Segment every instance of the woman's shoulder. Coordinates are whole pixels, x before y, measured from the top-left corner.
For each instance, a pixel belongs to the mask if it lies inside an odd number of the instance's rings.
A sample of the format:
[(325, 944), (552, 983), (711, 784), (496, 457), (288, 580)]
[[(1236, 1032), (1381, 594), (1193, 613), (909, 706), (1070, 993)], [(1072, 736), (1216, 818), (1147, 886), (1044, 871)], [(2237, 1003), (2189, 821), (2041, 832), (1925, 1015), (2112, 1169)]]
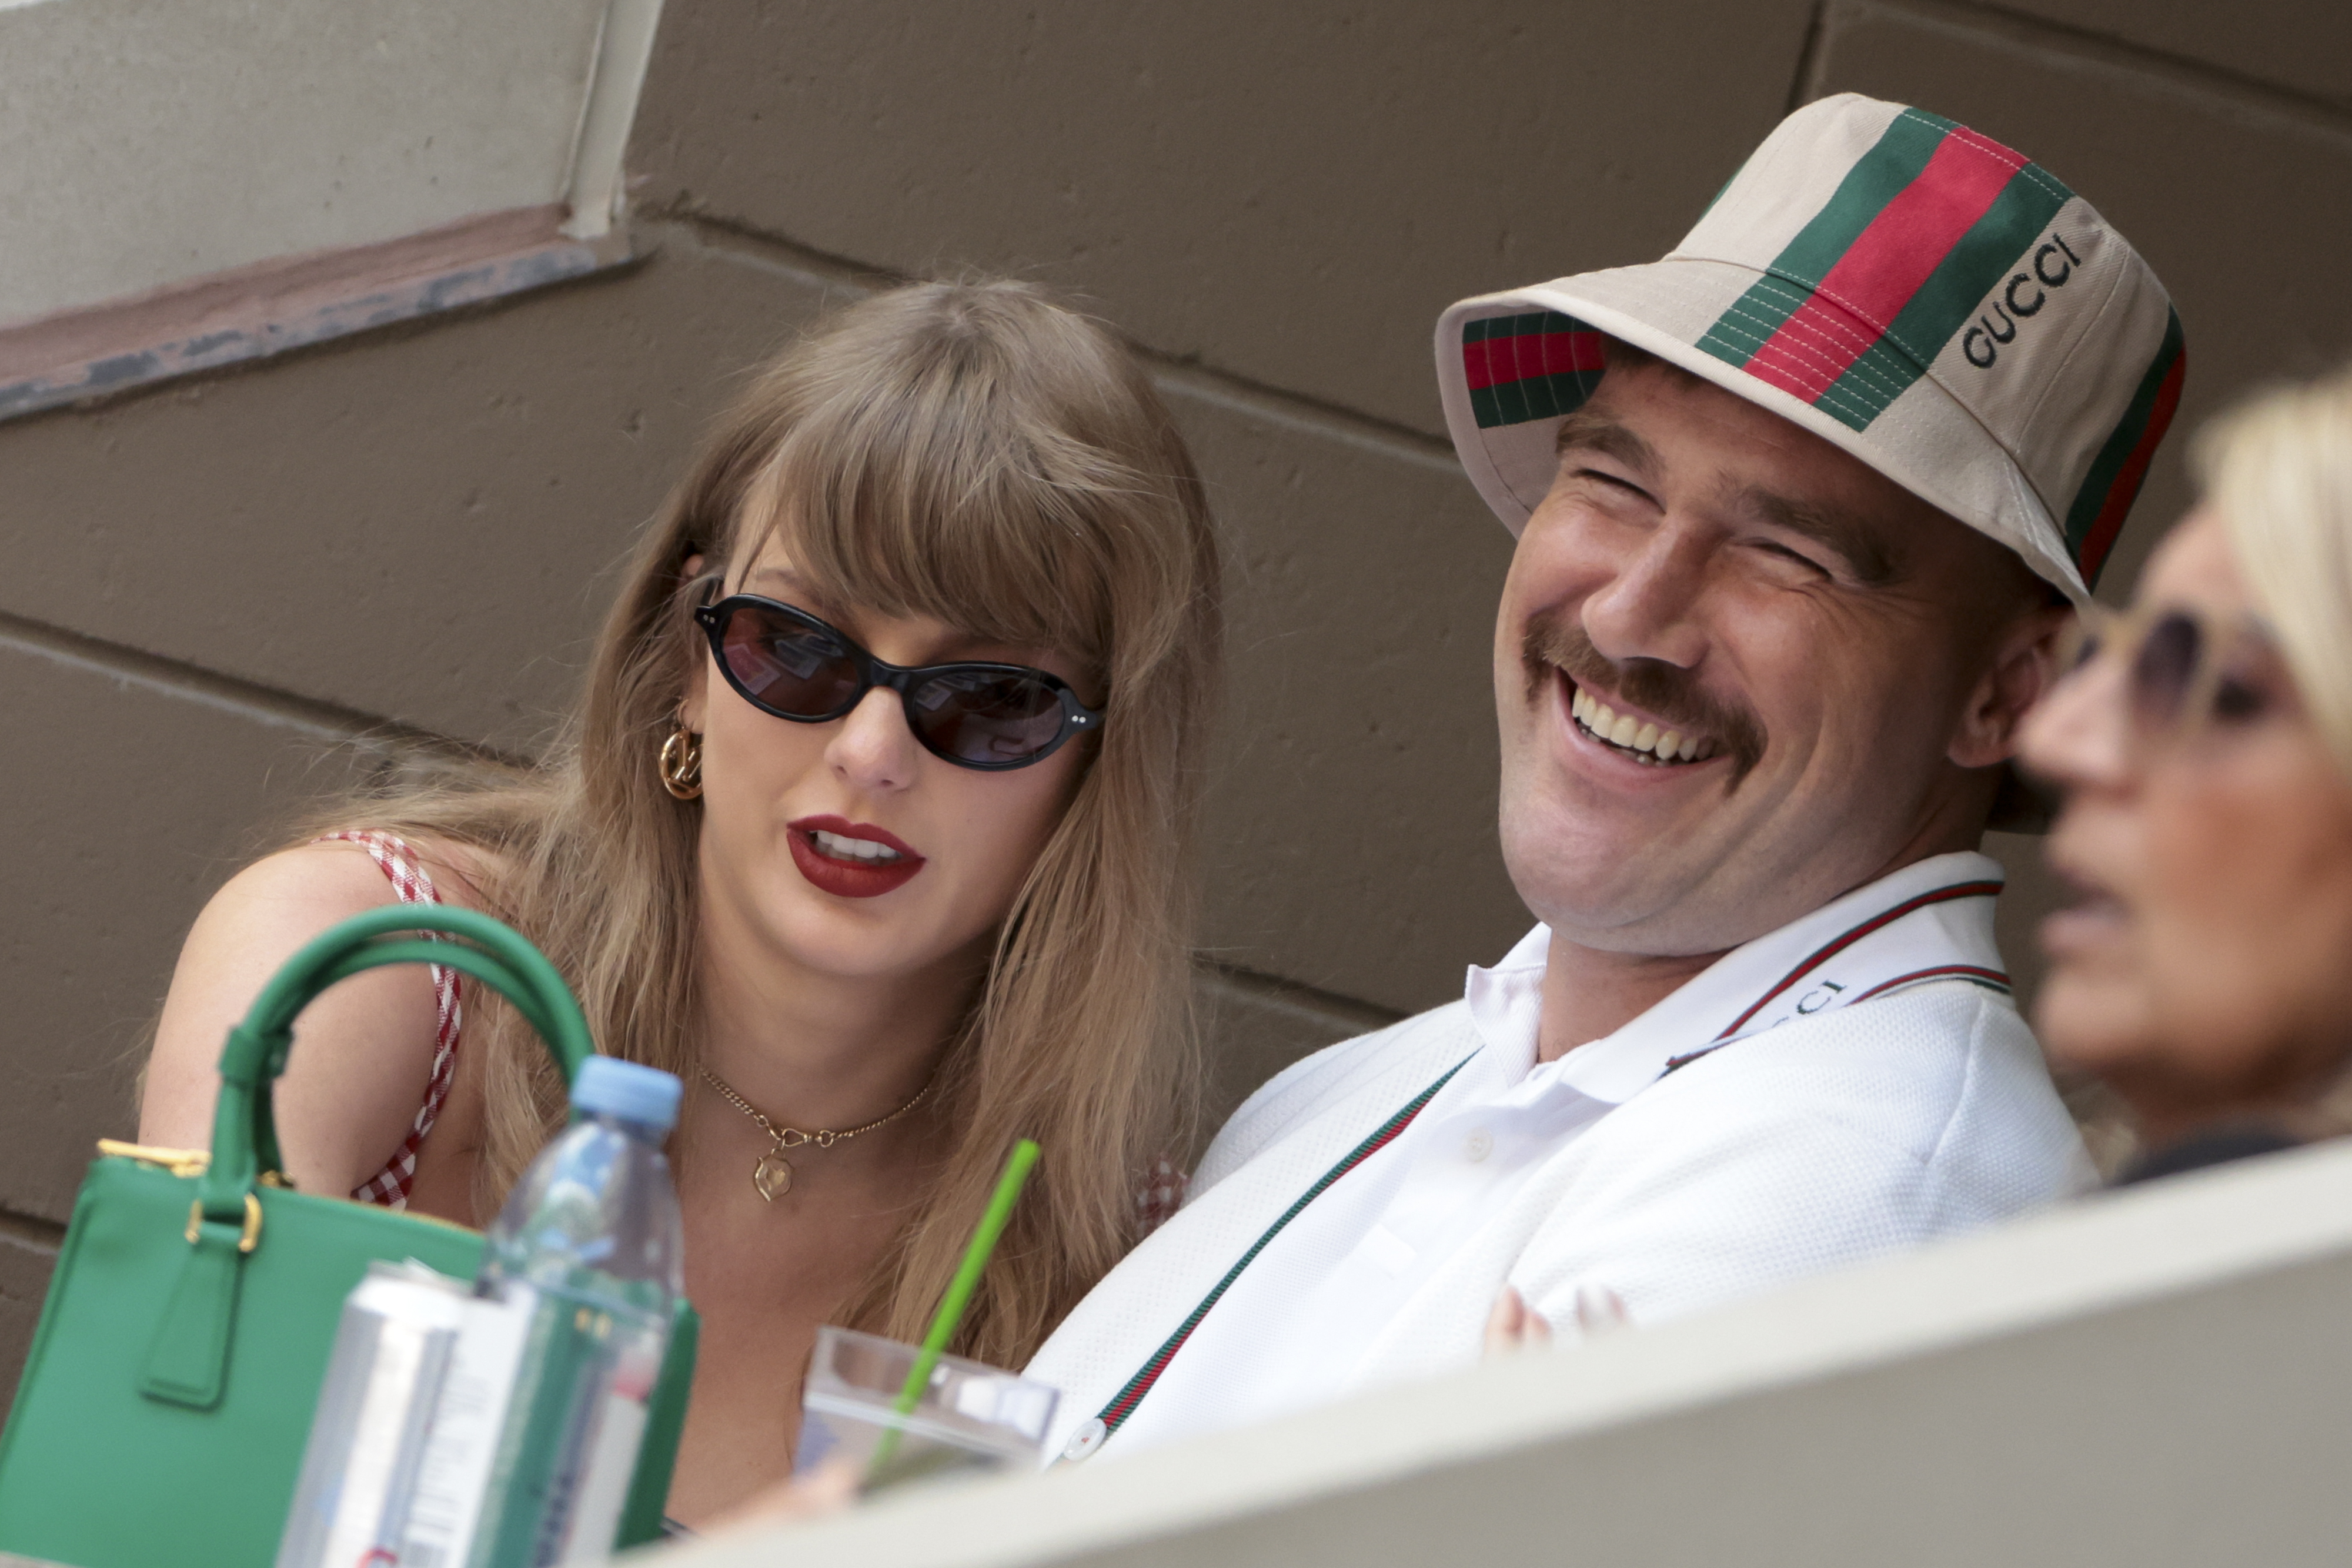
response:
[[(158, 1027), (157, 1051), (167, 1055), (190, 1029), (195, 1037), (190, 1047), (208, 1064), (221, 1029), (233, 1022), (278, 967), (310, 941), (345, 919), (387, 904), (445, 902), (471, 909), (483, 906), (482, 887), (492, 865), (478, 850), (435, 836), (355, 828), (317, 837), (263, 856), (232, 876), (201, 909), (184, 944)], [(427, 992), (421, 1015), (425, 1040), (432, 1039), (433, 1007)]]
[[(483, 885), (497, 867), (482, 850), (440, 836), (356, 826), (317, 836), (263, 856), (232, 876), (203, 907), (187, 936), (173, 983), (176, 1000), (192, 991), (243, 999), (302, 945), (341, 921), (388, 904), (443, 902), (473, 909), (484, 905)], [(176, 1009), (166, 1003), (166, 1032)]]
[(487, 891), (505, 869), (505, 862), (495, 851), (449, 835), (414, 829), (394, 830), (360, 823), (330, 831), (257, 861), (240, 876), (263, 873), (261, 880), (296, 891), (313, 885), (323, 896), (332, 888), (366, 895), (362, 908), (387, 902), (388, 895), (403, 902), (443, 902), (467, 908), (484, 909), (491, 903)]
[(399, 898), (397, 888), (363, 843), (343, 839), (320, 839), (288, 846), (263, 856), (238, 871), (205, 903), (189, 935), (187, 947), (196, 956), (215, 949), (278, 949), (290, 938), (297, 945), (341, 920)]
[[(441, 900), (470, 905), (478, 900), (482, 863), (439, 839), (353, 829), (351, 836), (324, 837), (281, 849), (245, 867), (218, 890), (197, 916), (181, 952), (158, 1023), (142, 1098), (142, 1137), (174, 1146), (201, 1146), (210, 1125), (222, 1039), (289, 957), (343, 919), (386, 904)], [(302, 1012), (295, 1051), (278, 1095), (291, 1175), (316, 1190), (348, 1191), (371, 1175), (414, 1123), (435, 1067), (440, 1014), (434, 988), (424, 969), (403, 967), (356, 977), (327, 990)]]

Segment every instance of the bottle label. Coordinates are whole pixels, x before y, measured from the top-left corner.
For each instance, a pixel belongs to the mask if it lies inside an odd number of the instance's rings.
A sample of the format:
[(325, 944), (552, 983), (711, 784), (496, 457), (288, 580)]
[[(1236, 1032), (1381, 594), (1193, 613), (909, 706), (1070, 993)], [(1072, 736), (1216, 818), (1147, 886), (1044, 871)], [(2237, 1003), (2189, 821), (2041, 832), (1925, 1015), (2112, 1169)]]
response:
[(639, 1334), (634, 1343), (624, 1347), (594, 1421), (580, 1479), (573, 1513), (559, 1562), (565, 1564), (603, 1562), (611, 1555), (648, 1420), (648, 1403), (660, 1369), (661, 1343), (646, 1342), (655, 1336)]
[[(609, 1557), (614, 1531), (624, 1509), (646, 1420), (643, 1409), (667, 1342), (667, 1320), (600, 1290), (542, 1283), (521, 1354), (470, 1558), (473, 1568), (539, 1568)], [(650, 1367), (624, 1378), (622, 1367)], [(623, 1387), (639, 1390), (632, 1398), (615, 1393)]]

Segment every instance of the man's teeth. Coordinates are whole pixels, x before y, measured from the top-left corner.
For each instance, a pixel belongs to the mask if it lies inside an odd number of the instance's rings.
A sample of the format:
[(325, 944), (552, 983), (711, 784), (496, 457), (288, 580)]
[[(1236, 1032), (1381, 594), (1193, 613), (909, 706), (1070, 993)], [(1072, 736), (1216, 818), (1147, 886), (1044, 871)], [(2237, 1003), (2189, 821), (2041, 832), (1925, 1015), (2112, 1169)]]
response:
[(874, 841), (846, 837), (820, 830), (812, 831), (812, 839), (819, 852), (832, 858), (876, 862), (898, 862), (905, 858), (899, 852)]
[(1696, 761), (1713, 755), (1716, 748), (1712, 741), (1697, 737), (1685, 737), (1679, 730), (1663, 730), (1655, 724), (1621, 715), (1578, 686), (1571, 700), (1571, 715), (1591, 734), (1618, 747), (1652, 756), (1659, 762)]

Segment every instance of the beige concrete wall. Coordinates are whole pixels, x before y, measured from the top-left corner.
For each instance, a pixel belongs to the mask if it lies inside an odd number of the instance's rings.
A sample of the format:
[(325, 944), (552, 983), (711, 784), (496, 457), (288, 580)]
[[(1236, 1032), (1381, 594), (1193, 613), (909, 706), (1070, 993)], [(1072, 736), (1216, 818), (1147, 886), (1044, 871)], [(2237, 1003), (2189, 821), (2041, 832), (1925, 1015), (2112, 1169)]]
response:
[[(2028, 18), (1993, 5), (1796, 0), (1533, 0), (1024, 6), (671, 0), (630, 152), (645, 261), (615, 276), (0, 429), (0, 993), (9, 998), (0, 1145), (0, 1357), (23, 1324), (90, 1138), (131, 1125), (126, 1064), (166, 982), (178, 935), (209, 887), (304, 793), (373, 762), (330, 741), (375, 724), (516, 751), (534, 746), (571, 691), (614, 561), (738, 372), (824, 308), (879, 278), (976, 266), (1082, 289), (1152, 358), (1214, 489), (1234, 565), (1234, 698), (1211, 810), (1206, 956), (1228, 1099), (1307, 1046), (1456, 994), (1464, 964), (1492, 959), (1524, 926), (1495, 850), (1486, 636), (1508, 542), (1451, 466), (1429, 381), (1429, 324), (1454, 297), (1662, 251), (1790, 102), (1843, 88), (1910, 96), (2028, 150), (2117, 217), (2177, 289), (2192, 345), (2187, 418), (2270, 371), (2308, 367), (2352, 349), (2352, 304), (2333, 286), (2352, 220), (2352, 24), (2318, 0), (2235, 6), (2225, 37), (2202, 5), (2072, 1)], [(2183, 497), (2176, 450), (2161, 464), (2111, 588)]]

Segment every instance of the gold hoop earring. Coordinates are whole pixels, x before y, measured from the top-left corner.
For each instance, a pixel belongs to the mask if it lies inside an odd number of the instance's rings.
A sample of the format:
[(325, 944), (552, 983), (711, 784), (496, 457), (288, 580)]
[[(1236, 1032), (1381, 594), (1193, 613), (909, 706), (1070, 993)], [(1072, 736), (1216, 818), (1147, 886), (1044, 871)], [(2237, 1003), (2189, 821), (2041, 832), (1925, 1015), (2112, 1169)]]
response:
[(700, 737), (680, 725), (663, 743), (658, 756), (658, 772), (664, 787), (674, 798), (684, 800), (698, 798), (702, 793)]

